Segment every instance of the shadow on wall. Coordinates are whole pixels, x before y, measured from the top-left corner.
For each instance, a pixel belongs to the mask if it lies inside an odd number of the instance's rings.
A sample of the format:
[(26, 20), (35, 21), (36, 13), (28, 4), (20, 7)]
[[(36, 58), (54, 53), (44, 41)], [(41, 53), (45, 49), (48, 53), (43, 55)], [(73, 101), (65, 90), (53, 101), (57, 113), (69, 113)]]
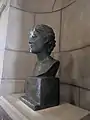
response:
[(60, 60), (60, 66), (57, 74), (58, 75), (56, 76), (60, 78), (60, 104), (68, 102), (74, 104), (75, 104), (73, 93), (73, 89), (72, 86), (68, 85), (73, 83), (72, 77), (73, 67), (74, 63), (72, 54), (68, 52), (62, 52), (60, 53), (54, 53), (55, 60), (56, 59)]
[(72, 78), (73, 64), (74, 64), (72, 54), (67, 52), (62, 52), (58, 54), (56, 53), (55, 57), (56, 55), (57, 58), (56, 59), (60, 60), (60, 65), (59, 70), (57, 75), (58, 75), (59, 78), (60, 76), (60, 81), (64, 83), (70, 83), (71, 85), (72, 81), (73, 83)]

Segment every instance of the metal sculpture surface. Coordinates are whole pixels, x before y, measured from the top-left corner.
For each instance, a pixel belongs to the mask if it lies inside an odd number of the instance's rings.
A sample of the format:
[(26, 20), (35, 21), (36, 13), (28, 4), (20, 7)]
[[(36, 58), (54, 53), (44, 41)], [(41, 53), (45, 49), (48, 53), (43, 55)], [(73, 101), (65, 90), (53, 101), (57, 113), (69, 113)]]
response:
[(51, 57), (50, 55), (53, 50), (55, 46), (56, 41), (55, 40), (55, 34), (52, 28), (47, 25), (41, 24), (42, 25), (38, 25), (31, 30), (29, 32), (29, 51), (32, 53), (37, 55), (37, 61), (34, 68), (32, 77), (29, 77), (26, 82), (25, 89), (25, 96), (22, 96), (21, 99), (22, 101), (34, 110), (37, 110), (49, 107), (54, 106), (59, 104), (59, 79), (57, 78), (55, 78), (57, 71), (59, 67), (60, 62)]

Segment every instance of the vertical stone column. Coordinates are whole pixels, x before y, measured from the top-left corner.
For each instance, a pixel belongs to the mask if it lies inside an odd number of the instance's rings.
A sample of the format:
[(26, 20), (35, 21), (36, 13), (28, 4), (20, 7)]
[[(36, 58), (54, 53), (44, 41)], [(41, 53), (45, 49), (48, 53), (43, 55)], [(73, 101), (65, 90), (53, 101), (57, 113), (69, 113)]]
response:
[[(5, 11), (2, 15), (0, 22), (0, 57), (0, 72), (1, 78), (0, 91), (0, 95), (5, 95), (16, 92), (16, 93), (23, 92), (24, 90), (24, 84), (25, 80), (28, 76), (32, 75), (33, 65), (34, 67), (35, 61), (35, 56), (31, 54), (29, 54), (28, 50), (28, 30), (33, 27), (34, 23), (34, 14), (32, 14), (16, 8), (13, 6), (9, 5), (8, 10)], [(10, 3), (12, 2), (11, 0)]]
[(3, 7), (2, 3), (3, 5), (3, 1), (1, 1), (0, 4), (0, 96), (1, 94), (3, 91), (2, 92), (2, 88), (1, 84), (3, 80), (2, 77), (3, 69), (4, 59), (5, 47), (6, 43), (7, 31), (8, 24), (9, 10), (9, 2), (11, 1), (8, 1), (8, 3), (6, 7), (4, 8), (6, 9), (2, 9)]

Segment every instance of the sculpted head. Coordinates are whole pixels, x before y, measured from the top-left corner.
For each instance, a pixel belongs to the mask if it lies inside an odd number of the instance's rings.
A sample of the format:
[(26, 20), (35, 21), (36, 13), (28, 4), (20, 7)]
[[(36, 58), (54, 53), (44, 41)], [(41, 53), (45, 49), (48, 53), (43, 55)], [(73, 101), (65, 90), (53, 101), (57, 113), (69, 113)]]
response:
[(29, 46), (30, 52), (37, 54), (42, 52), (43, 50), (46, 54), (50, 55), (53, 50), (55, 46), (56, 41), (55, 40), (55, 34), (52, 28), (47, 25), (45, 25), (41, 24), (41, 25), (34, 26), (36, 27), (34, 28), (30, 31), (29, 32)]

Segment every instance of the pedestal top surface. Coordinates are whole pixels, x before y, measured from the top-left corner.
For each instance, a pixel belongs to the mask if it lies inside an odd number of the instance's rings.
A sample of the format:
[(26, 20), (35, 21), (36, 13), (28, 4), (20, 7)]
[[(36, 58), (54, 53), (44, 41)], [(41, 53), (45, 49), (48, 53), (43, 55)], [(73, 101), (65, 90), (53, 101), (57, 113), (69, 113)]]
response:
[(81, 109), (82, 108), (79, 108), (67, 103), (54, 107), (38, 111), (34, 111), (27, 106), (21, 101), (19, 99), (20, 96), (22, 96), (22, 94), (13, 94), (15, 95), (11, 95), (4, 97), (0, 97), (0, 104), (10, 116), (13, 120), (15, 120), (17, 117), (17, 120), (80, 120), (84, 117), (90, 113), (89, 111)]

